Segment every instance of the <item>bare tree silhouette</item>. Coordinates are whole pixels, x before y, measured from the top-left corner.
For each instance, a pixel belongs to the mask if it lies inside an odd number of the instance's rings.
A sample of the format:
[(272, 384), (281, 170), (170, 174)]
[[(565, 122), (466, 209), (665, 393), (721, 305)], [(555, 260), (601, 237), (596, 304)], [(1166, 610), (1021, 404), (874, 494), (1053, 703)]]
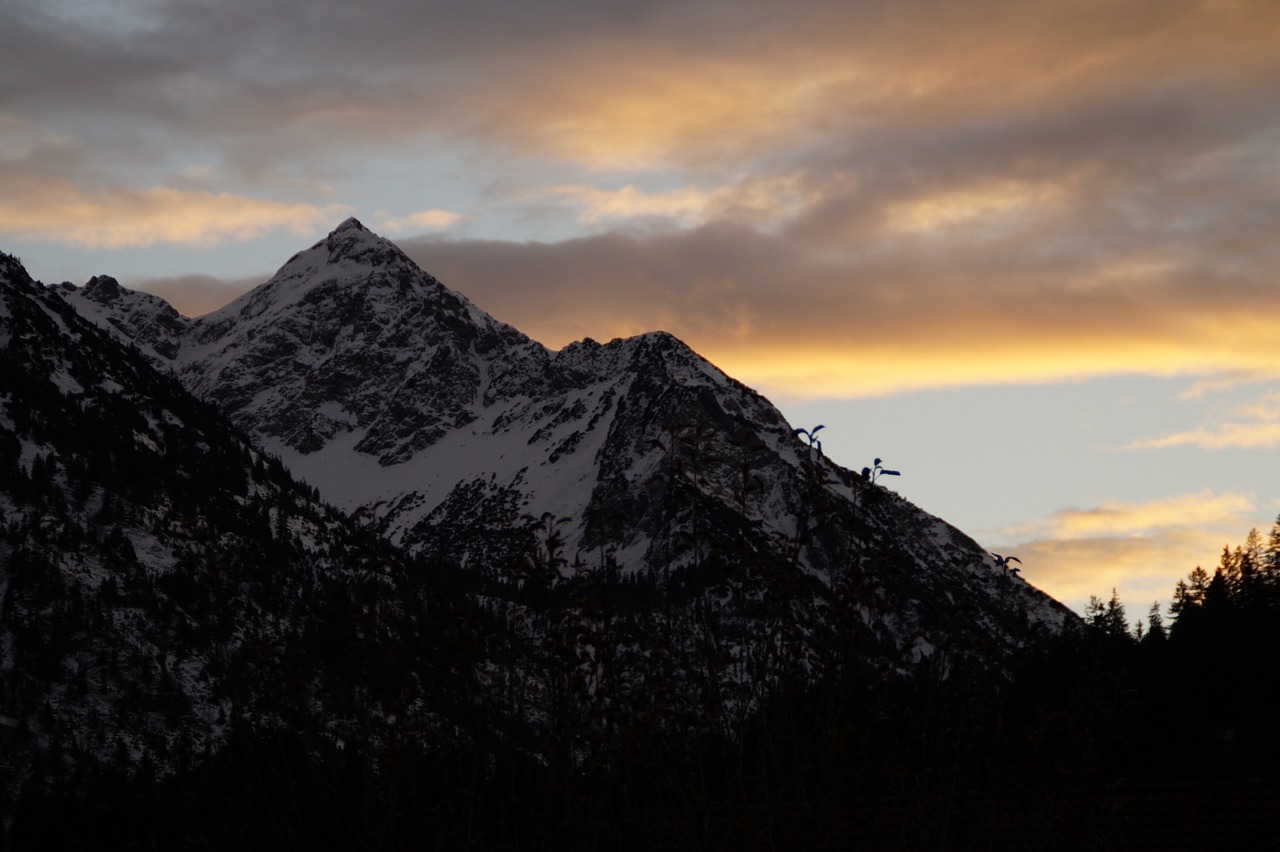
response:
[(1002, 570), (1002, 575), (1014, 577), (1020, 572), (1020, 568), (1016, 567), (1012, 567), (1007, 563), (1014, 562), (1021, 564), (1021, 560), (1015, 556), (1003, 556), (993, 552), (992, 554), (998, 567)]
[(901, 476), (900, 471), (887, 469), (882, 466), (882, 459), (877, 457), (873, 460), (874, 467), (864, 467), (862, 470), (862, 476), (874, 484), (879, 477), (884, 476)]
[(817, 439), (817, 433), (826, 426), (821, 424), (808, 429), (798, 428), (794, 430), (795, 434), (802, 436), (807, 442), (808, 445), (811, 449), (816, 447), (820, 456), (822, 453), (822, 446), (821, 441)]

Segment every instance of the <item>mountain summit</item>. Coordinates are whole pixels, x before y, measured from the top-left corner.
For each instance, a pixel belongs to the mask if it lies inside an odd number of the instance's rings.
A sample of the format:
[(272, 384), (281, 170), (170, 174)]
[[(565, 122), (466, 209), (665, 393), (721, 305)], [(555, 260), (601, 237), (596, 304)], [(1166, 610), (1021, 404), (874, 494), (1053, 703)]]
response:
[(220, 310), (192, 322), (188, 342), (173, 360), (184, 381), (198, 394), (216, 401), (231, 418), (282, 454), (308, 455), (358, 431), (354, 451), (389, 466), (408, 460), (449, 432), (472, 421), (490, 388), (507, 391), (526, 382), (526, 374), (545, 354), (540, 346), (493, 319), (419, 269), (395, 245), (366, 230), (356, 219), (348, 219), (321, 242), (291, 258), (270, 281)]
[(73, 305), (167, 364), (195, 394), (212, 403), (330, 502), (411, 552), (448, 559), (498, 583), (552, 585), (595, 571), (707, 589), (738, 614), (769, 611), (810, 635), (825, 628), (832, 608), (845, 608), (898, 664), (993, 648), (1011, 651), (1036, 633), (1058, 630), (1070, 616), (1065, 608), (1004, 570), (969, 537), (880, 486), (831, 462), (806, 443), (766, 399), (728, 376), (669, 334), (657, 332), (601, 344), (586, 338), (555, 353), (493, 318), (425, 272), (391, 243), (349, 218), (321, 241), (290, 259), (269, 281), (211, 315), (176, 322), (158, 299), (91, 286), (67, 295)]

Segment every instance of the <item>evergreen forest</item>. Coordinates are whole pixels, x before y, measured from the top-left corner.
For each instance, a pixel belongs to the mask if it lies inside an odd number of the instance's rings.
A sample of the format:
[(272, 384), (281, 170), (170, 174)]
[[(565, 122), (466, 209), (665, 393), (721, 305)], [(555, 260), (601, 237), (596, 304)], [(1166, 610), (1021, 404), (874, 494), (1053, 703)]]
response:
[[(21, 803), (6, 841), (7, 849), (47, 848), (51, 840), (81, 848), (234, 849), (822, 849), (1257, 849), (1280, 837), (1280, 528), (1280, 518), (1266, 541), (1255, 530), (1210, 573), (1198, 567), (1176, 585), (1171, 612), (1155, 607), (1132, 623), (1117, 595), (1092, 601), (1083, 620), (1051, 646), (1037, 649), (1003, 678), (976, 671), (886, 679), (859, 667), (855, 647), (836, 677), (782, 683), (738, 729), (709, 724), (711, 708), (664, 716), (665, 696), (655, 691), (645, 704), (578, 703), (571, 661), (556, 659), (576, 630), (647, 630), (645, 612), (673, 605), (677, 590), (598, 577), (529, 592), (552, 617), (551, 645), (521, 664), (511, 636), (462, 574), (429, 594), (431, 619), (449, 627), (432, 650), (458, 717), (470, 719), (464, 735), (435, 750), (325, 746), (299, 731), (238, 729), (212, 761), (185, 765), (165, 778), (103, 768), (54, 773), (46, 793)], [(543, 665), (565, 679), (548, 726), (522, 727), (520, 695), (479, 691), (466, 673), (484, 657), (506, 666)], [(369, 677), (367, 659), (327, 661), (351, 678)], [(667, 660), (651, 662), (650, 683), (660, 684)], [(394, 665), (375, 676), (395, 683)]]

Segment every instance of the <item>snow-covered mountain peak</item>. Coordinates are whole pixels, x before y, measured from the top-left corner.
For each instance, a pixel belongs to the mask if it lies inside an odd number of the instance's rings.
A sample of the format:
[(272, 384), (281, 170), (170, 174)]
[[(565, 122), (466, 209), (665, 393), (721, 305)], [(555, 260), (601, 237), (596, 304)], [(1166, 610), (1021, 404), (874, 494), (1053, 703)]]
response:
[(673, 379), (686, 383), (704, 384), (708, 380), (717, 385), (727, 384), (730, 380), (722, 371), (693, 350), (680, 339), (665, 331), (654, 331), (632, 338), (633, 357), (638, 367), (642, 366), (651, 369), (660, 369)]
[(115, 278), (105, 275), (92, 277), (83, 287), (75, 288), (62, 284), (60, 291), (80, 313), (101, 328), (138, 346), (158, 364), (172, 362), (177, 356), (191, 321), (177, 312), (168, 302), (157, 296), (123, 287)]
[(396, 245), (367, 228), (355, 217), (349, 217), (332, 230), (321, 242), (334, 256), (345, 257), (358, 257), (366, 254), (389, 253), (405, 257)]
[[(358, 219), (351, 217), (344, 221), (308, 251), (323, 256), (329, 265), (344, 266), (357, 265), (377, 269), (422, 271), (394, 243), (367, 229)], [(425, 276), (431, 281), (437, 283), (433, 277)]]
[(564, 377), (592, 375), (616, 375), (623, 372), (652, 377), (661, 376), (685, 384), (703, 384), (708, 380), (717, 385), (731, 381), (720, 370), (673, 335), (664, 331), (656, 331), (625, 338), (616, 338), (603, 345), (589, 337), (567, 345), (553, 356), (552, 363), (556, 372)]
[[(352, 219), (288, 261), (271, 280), (217, 312), (190, 322), (174, 365), (187, 387), (214, 405), (327, 498), (400, 546), (468, 566), (500, 584), (538, 576), (544, 583), (591, 569), (651, 577), (722, 572), (742, 595), (763, 601), (776, 574), (813, 586), (814, 599), (829, 599), (850, 584), (875, 595), (860, 599), (867, 625), (879, 618), (887, 642), (907, 650), (915, 635), (998, 636), (1011, 648), (1028, 624), (1061, 625), (1061, 608), (1027, 586), (998, 578), (986, 554), (971, 540), (889, 492), (809, 451), (769, 401), (732, 379), (669, 333), (656, 331), (602, 344), (588, 338), (554, 353), (475, 307), (415, 265), (394, 245)], [(984, 617), (971, 626), (938, 628), (920, 601), (965, 602)]]
[(358, 220), (348, 219), (322, 240), (291, 258), (269, 281), (216, 312), (196, 320), (178, 362), (183, 377), (197, 393), (217, 401), (234, 420), (281, 452), (313, 453), (341, 436), (352, 435), (356, 451), (376, 457), (381, 464), (396, 464), (435, 442), (447, 431), (473, 421), (493, 396), (512, 393), (539, 379), (550, 353), (516, 330), (497, 321), (421, 269), (394, 244), (366, 229)]
[(316, 244), (289, 259), (270, 280), (219, 310), (201, 318), (198, 336), (202, 341), (223, 336), (231, 323), (239, 328), (273, 322), (275, 318), (308, 307), (340, 308), (345, 304), (376, 301), (378, 308), (388, 311), (429, 300), (436, 302), (442, 311), (460, 318), (473, 318), (482, 313), (420, 268), (391, 242), (366, 229), (357, 219), (349, 218)]
[(83, 296), (99, 303), (109, 303), (117, 301), (124, 295), (125, 291), (114, 277), (106, 275), (93, 276), (83, 287)]
[(362, 233), (377, 237), (363, 225), (358, 218), (351, 216), (346, 219), (333, 229), (329, 235), (329, 239), (340, 234), (358, 234)]

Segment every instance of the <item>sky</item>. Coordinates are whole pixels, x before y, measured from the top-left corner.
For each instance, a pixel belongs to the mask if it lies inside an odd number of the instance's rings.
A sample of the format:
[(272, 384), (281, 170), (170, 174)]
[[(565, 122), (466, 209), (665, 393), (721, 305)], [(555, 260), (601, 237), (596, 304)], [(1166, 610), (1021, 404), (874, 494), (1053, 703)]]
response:
[(367, 0), (1, 0), (0, 5), (0, 246), (47, 284), (110, 273), (127, 286), (163, 295), (190, 316), (220, 307), (353, 214), (485, 310), (554, 349), (586, 336), (602, 340), (663, 328), (771, 399), (797, 428), (821, 425), (826, 454), (854, 470), (880, 457), (903, 474), (884, 483), (990, 548), (1022, 559), (1024, 578), (1076, 608), (1115, 589), (1135, 618), (1198, 564), (1210, 569), (1255, 526), (1266, 535), (1280, 510), (1280, 4), (1270, 0), (797, 0), (601, 0)]

